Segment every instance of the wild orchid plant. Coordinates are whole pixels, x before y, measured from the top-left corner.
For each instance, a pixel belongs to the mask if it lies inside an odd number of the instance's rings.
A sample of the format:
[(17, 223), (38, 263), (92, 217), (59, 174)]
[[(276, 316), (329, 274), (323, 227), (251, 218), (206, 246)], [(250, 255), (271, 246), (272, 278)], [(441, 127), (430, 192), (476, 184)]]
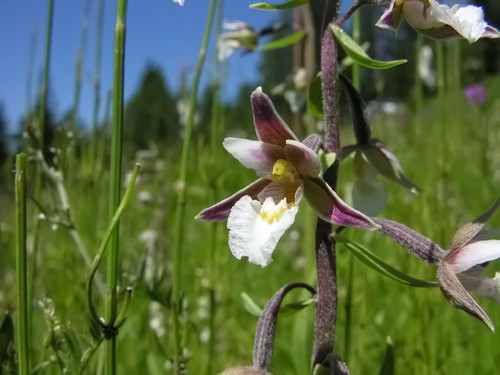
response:
[[(301, 142), (279, 116), (268, 96), (259, 88), (250, 96), (258, 140), (226, 138), (223, 144), (225, 149), (245, 166), (256, 171), (257, 180), (228, 198), (202, 211), (196, 218), (208, 221), (228, 220), (229, 246), (236, 259), (247, 257), (250, 262), (265, 267), (271, 263), (273, 252), (281, 236), (292, 225), (303, 195), (318, 215), (316, 230), (316, 253), (317, 289), (302, 283), (286, 285), (272, 298), (262, 312), (256, 334), (252, 367), (240, 367), (226, 370), (225, 374), (268, 374), (273, 351), (275, 330), (281, 303), (287, 293), (296, 288), (304, 288), (315, 296), (316, 312), (312, 366), (314, 373), (348, 374), (349, 370), (334, 350), (337, 303), (336, 262), (336, 236), (345, 226), (378, 231), (393, 239), (415, 256), (438, 267), (438, 284), (444, 295), (452, 305), (474, 316), (493, 329), (493, 323), (469, 293), (470, 291), (500, 301), (500, 284), (498, 275), (491, 279), (485, 276), (484, 264), (500, 257), (500, 241), (484, 239), (498, 234), (498, 231), (482, 231), (486, 221), (500, 205), (500, 200), (486, 213), (460, 229), (452, 240), (448, 253), (428, 238), (403, 224), (386, 219), (372, 218), (386, 203), (385, 192), (376, 185), (377, 173), (387, 177), (415, 193), (421, 192), (419, 188), (404, 175), (397, 157), (384, 143), (372, 137), (362, 97), (349, 80), (338, 73), (338, 44), (342, 45), (355, 62), (371, 68), (388, 68), (400, 62), (381, 62), (370, 59), (364, 50), (343, 33), (340, 27), (361, 5), (371, 4), (388, 7), (376, 25), (397, 32), (403, 17), (416, 30), (431, 38), (442, 39), (461, 37), (472, 43), (481, 38), (499, 38), (500, 32), (484, 22), (482, 8), (471, 6), (455, 6), (450, 8), (433, 0), (356, 0), (344, 16), (339, 17), (340, 1), (326, 0), (321, 37), (321, 91), (323, 114), (326, 127), (324, 137), (313, 135)], [(357, 179), (353, 192), (355, 209), (344, 203), (335, 191), (340, 164), (346, 156), (354, 154), (354, 168)], [(339, 99), (340, 82), (344, 88), (350, 101), (352, 122), (356, 139), (356, 145), (341, 147), (339, 128), (340, 122)], [(255, 4), (254, 8), (277, 10), (302, 5), (308, 1), (291, 0), (276, 6), (263, 3)], [(338, 157), (323, 171), (317, 154), (320, 150)], [(332, 224), (339, 225), (332, 232)]]

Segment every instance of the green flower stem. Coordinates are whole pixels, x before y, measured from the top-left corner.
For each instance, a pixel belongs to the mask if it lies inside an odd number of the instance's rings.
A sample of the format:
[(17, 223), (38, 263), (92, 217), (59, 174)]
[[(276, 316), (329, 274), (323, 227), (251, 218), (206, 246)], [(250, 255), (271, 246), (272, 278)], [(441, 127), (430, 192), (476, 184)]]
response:
[(175, 223), (173, 259), (172, 302), (173, 307), (174, 353), (174, 365), (173, 372), (177, 375), (181, 372), (180, 359), (181, 355), (180, 328), (181, 298), (182, 252), (184, 237), (184, 232), (185, 210), (187, 190), (187, 173), (195, 111), (201, 73), (203, 67), (215, 13), (216, 0), (211, 0), (210, 3), (202, 43), (199, 54), (190, 97), (190, 105), (185, 128), (180, 168), (179, 185), (177, 196), (177, 207), (175, 219)]
[(45, 53), (45, 57), (43, 79), (41, 93), (39, 112), (39, 137), (42, 149), (43, 149), (44, 145), (45, 123), (47, 100), (48, 88), (48, 84), (50, 65), (51, 46), (52, 38), (53, 18), (53, 14), (54, 0), (48, 0), (48, 10), (46, 30)]
[(99, 0), (98, 17), (98, 24), (96, 38), (96, 49), (95, 74), (93, 83), (94, 93), (94, 97), (92, 121), (92, 134), (90, 154), (91, 159), (95, 164), (100, 162), (96, 154), (97, 142), (97, 132), (98, 118), (101, 100), (100, 85), (101, 85), (100, 78), (103, 32), (104, 10), (104, 0)]
[(29, 330), (28, 324), (29, 322), (28, 281), (27, 258), (27, 248), (26, 244), (27, 230), (26, 205), (26, 163), (27, 157), (25, 153), (17, 154), (16, 161), (15, 188), (16, 216), (16, 268), (17, 290), (18, 301), (17, 312), (17, 351), (20, 375), (30, 375), (29, 351), (30, 349)]
[[(360, 12), (358, 11), (353, 14), (353, 26), (352, 36), (354, 41), (360, 46), (361, 34), (361, 19)], [(360, 89), (360, 65), (355, 62), (352, 66), (352, 82), (354, 87), (359, 91)]]
[(82, 66), (84, 61), (86, 49), (88, 29), (88, 16), (90, 9), (91, 0), (85, 0), (85, 7), (82, 22), (81, 38), (80, 45), (80, 49), (76, 56), (75, 67), (75, 83), (74, 87), (73, 110), (72, 116), (73, 128), (76, 130), (78, 127), (78, 114), (80, 99), (81, 90), (82, 72)]
[[(92, 263), (89, 253), (73, 221), (71, 208), (64, 182), (62, 172), (50, 167), (46, 161), (41, 151), (37, 150), (35, 154), (36, 159), (40, 168), (40, 172), (44, 175), (48, 182), (52, 183), (59, 201), (61, 210), (64, 214), (65, 224), (69, 231), (72, 238), (75, 243), (77, 251), (85, 263), (87, 267), (90, 267)], [(104, 295), (105, 291), (104, 285), (101, 278), (97, 277), (96, 283), (101, 294)], [(41, 222), (38, 219), (37, 222)], [(34, 278), (32, 278), (33, 283)]]
[[(122, 142), (123, 122), (123, 92), (124, 70), (125, 29), (127, 2), (126, 0), (117, 0), (117, 16), (115, 30), (114, 53), (114, 60), (112, 112), (112, 134), (111, 155), (109, 207), (110, 219), (119, 206), (120, 202), (121, 182), (121, 170), (123, 146)], [(107, 255), (107, 282), (109, 297), (106, 302), (106, 320), (108, 324), (112, 325), (115, 321), (117, 317), (117, 294), (118, 264), (119, 238), (119, 227), (118, 222), (111, 234), (109, 251)], [(107, 347), (106, 372), (108, 375), (112, 375), (116, 374), (116, 335), (106, 342)]]
[[(43, 152), (45, 145), (44, 139), (45, 131), (45, 124), (48, 89), (48, 83), (50, 67), (50, 61), (52, 38), (54, 0), (48, 0), (47, 22), (46, 29), (45, 52), (44, 69), (42, 85), (40, 95), (38, 119), (38, 128), (37, 130), (40, 148), (39, 151)], [(33, 239), (32, 246), (33, 252), (31, 255), (31, 279), (29, 291), (29, 300), (33, 299), (34, 290), (36, 282), (37, 269), (36, 264), (38, 258), (41, 224), (37, 217), (39, 213), (35, 213), (35, 223), (33, 231)], [(37, 168), (35, 172), (35, 185), (34, 196), (36, 200), (40, 200), (42, 185), (42, 176), (41, 171)], [(31, 334), (32, 325), (30, 321), (30, 338)], [(27, 307), (31, 310), (31, 304)], [(30, 319), (32, 315), (29, 313)]]
[(35, 56), (37, 41), (37, 37), (38, 33), (36, 27), (33, 27), (30, 43), (28, 62), (28, 68), (26, 78), (27, 76), (26, 83), (26, 115), (32, 116), (31, 112), (32, 110), (33, 88), (34, 84), (34, 66)]
[[(112, 218), (98, 249), (97, 254), (91, 266), (88, 279), (87, 280), (87, 299), (89, 311), (96, 322), (101, 320), (95, 309), (92, 298), (92, 285), (96, 274), (108, 245), (110, 239), (113, 234), (115, 229), (118, 225), (119, 221), (125, 210), (131, 198), (134, 186), (141, 167), (140, 164), (136, 164), (130, 179), (130, 181), (125, 192), (122, 200)], [(126, 306), (122, 307), (122, 311), (126, 311), (129, 301), (128, 299)], [(125, 318), (122, 315), (117, 321)]]

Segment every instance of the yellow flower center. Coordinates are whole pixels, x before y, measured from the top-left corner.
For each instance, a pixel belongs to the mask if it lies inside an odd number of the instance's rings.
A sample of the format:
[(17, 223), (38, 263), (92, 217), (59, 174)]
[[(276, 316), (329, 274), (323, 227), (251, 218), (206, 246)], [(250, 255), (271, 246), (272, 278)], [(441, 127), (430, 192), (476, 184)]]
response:
[(295, 204), (295, 194), (301, 183), (300, 176), (293, 164), (283, 159), (278, 159), (274, 164), (271, 179), (275, 182), (280, 182), (284, 184), (286, 200), (288, 204)]
[(271, 224), (277, 220), (279, 220), (286, 211), (288, 208), (286, 204), (279, 204), (276, 206), (268, 207), (267, 208), (265, 204), (260, 211), (260, 217), (265, 221), (270, 224)]
[(273, 166), (272, 176), (272, 180), (278, 182), (285, 182), (294, 183), (299, 177), (297, 172), (293, 164), (283, 159), (278, 159)]

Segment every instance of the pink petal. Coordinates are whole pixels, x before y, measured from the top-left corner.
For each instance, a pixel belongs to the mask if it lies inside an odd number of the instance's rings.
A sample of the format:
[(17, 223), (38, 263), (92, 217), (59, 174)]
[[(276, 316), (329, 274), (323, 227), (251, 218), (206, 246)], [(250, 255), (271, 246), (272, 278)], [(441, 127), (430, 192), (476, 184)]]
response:
[(256, 199), (257, 195), (271, 182), (271, 180), (263, 179), (258, 179), (258, 180), (249, 185), (231, 196), (219, 202), (212, 206), (201, 211), (194, 219), (206, 221), (225, 221), (228, 217), (231, 209), (234, 205), (241, 197), (245, 196), (249, 196), (253, 199)]
[(261, 91), (263, 90), (259, 87), (252, 93), (251, 98), (252, 108), (256, 132), (259, 140), (284, 147), (287, 140), (296, 140), (297, 138), (291, 130), (281, 118), (276, 111), (273, 104), (268, 96)]
[(449, 256), (444, 259), (452, 268), (455, 273), (461, 273), (471, 268), (476, 265), (491, 261), (500, 258), (500, 240), (485, 240), (487, 241), (472, 242), (457, 250), (452, 253), (449, 253)]
[(286, 159), (292, 163), (295, 167), (301, 176), (316, 177), (320, 175), (321, 171), (321, 163), (318, 156), (316, 152), (311, 149), (298, 141), (292, 140), (287, 140), (286, 142), (285, 149)]
[(493, 27), (488, 25), (485, 30), (482, 36), (484, 38), (500, 38), (500, 31)]
[(226, 138), (223, 143), (224, 148), (247, 168), (254, 169), (259, 177), (270, 177), (272, 174), (273, 166), (276, 160), (285, 158), (285, 154), (282, 148), (272, 144), (256, 141), (238, 138)]
[(362, 213), (354, 209), (341, 200), (323, 179), (319, 178), (310, 178), (304, 180), (305, 197), (309, 203), (317, 212), (319, 217), (326, 221), (343, 226), (357, 227), (363, 229), (377, 229), (379, 226), (368, 217)]
[(393, 0), (389, 7), (383, 14), (377, 22), (376, 26), (396, 33), (399, 29), (401, 23), (402, 17), (402, 9), (401, 5), (396, 6), (396, 0)]

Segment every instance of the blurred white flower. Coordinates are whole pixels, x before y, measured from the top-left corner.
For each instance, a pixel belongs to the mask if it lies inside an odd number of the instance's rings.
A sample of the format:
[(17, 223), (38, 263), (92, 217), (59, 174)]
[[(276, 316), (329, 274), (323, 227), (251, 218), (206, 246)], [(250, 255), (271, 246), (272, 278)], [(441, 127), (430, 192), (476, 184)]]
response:
[(185, 0), (173, 0), (174, 3), (178, 3), (180, 6), (184, 6)]
[(218, 57), (220, 61), (227, 59), (235, 50), (240, 48), (249, 51), (254, 50), (257, 46), (257, 42), (258, 36), (254, 29), (246, 23), (240, 21), (224, 20), (223, 26), (226, 31), (219, 36), (217, 43)]
[(427, 87), (431, 88), (431, 89), (435, 87), (436, 83), (436, 74), (434, 68), (434, 56), (432, 48), (428, 45), (424, 45), (421, 49), (418, 56), (418, 72), (420, 77)]

